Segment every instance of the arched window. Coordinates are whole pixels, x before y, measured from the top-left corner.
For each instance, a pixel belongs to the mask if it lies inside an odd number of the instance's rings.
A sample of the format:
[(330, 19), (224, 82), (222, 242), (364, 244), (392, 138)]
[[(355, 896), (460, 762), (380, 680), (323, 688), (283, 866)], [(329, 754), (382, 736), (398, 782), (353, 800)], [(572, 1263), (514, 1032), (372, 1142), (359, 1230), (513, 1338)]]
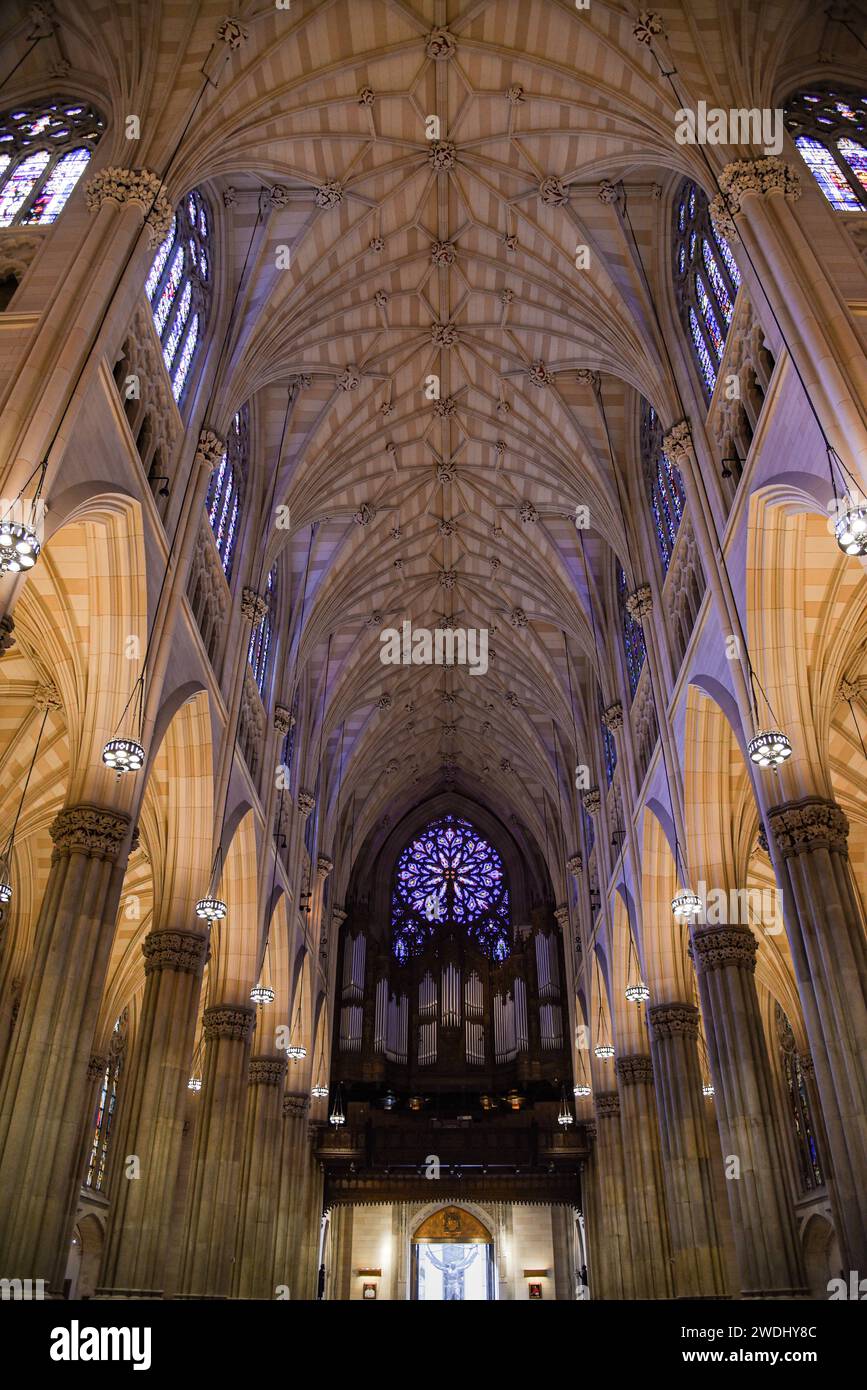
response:
[(219, 465), (211, 475), (205, 505), (226, 578), (230, 581), (239, 520), (244, 498), (249, 450), (249, 420), (248, 409), (245, 404), (235, 415), (229, 433), (226, 450), (223, 454)]
[(707, 399), (712, 396), (741, 277), (733, 255), (726, 241), (715, 232), (710, 216), (708, 198), (695, 183), (684, 179), (674, 200), (673, 273), (680, 317), (689, 338)]
[(264, 696), (265, 683), (268, 670), (268, 663), (272, 641), (274, 620), (276, 613), (277, 591), (277, 574), (275, 565), (270, 570), (266, 584), (265, 598), (268, 606), (264, 617), (261, 622), (253, 627), (248, 652), (249, 663), (260, 694)]
[(394, 955), (402, 962), (423, 951), (441, 926), (461, 928), (483, 951), (499, 962), (509, 955), (511, 935), (508, 888), (501, 857), (468, 820), (449, 814), (431, 822), (402, 852), (397, 862), (392, 895), (392, 940)]
[(682, 477), (677, 466), (670, 461), (663, 451), (663, 428), (655, 410), (647, 401), (642, 401), (640, 436), (640, 451), (643, 475), (654, 523), (654, 529), (663, 572), (667, 572), (685, 506), (685, 496)]
[(19, 106), (0, 115), (0, 226), (49, 224), (56, 220), (89, 161), (106, 124), (102, 116), (89, 104), (70, 98), (57, 99)]
[(109, 1055), (102, 1081), (95, 1114), (93, 1136), (85, 1182), (87, 1187), (99, 1191), (105, 1191), (107, 1184), (107, 1166), (113, 1118), (116, 1110), (118, 1081), (122, 1070), (126, 1045), (128, 1014), (126, 1008), (116, 1021), (109, 1047)]
[(823, 85), (793, 95), (785, 105), (785, 123), (809, 169), (830, 205), (841, 212), (856, 213), (867, 211), (867, 95), (854, 89)]
[(177, 209), (166, 237), (158, 249), (145, 285), (146, 293), (152, 307), (155, 328), (162, 344), (164, 361), (170, 377), (175, 400), (180, 402), (190, 375), (190, 368), (197, 348), (202, 339), (210, 296), (211, 274), (210, 219), (203, 197), (194, 191), (188, 194)]
[(640, 624), (629, 612), (626, 606), (628, 591), (627, 579), (622, 566), (618, 565), (616, 583), (619, 614), (623, 639), (624, 651), (631, 695), (635, 695), (645, 656), (645, 648), (642, 628)]
[(802, 1190), (807, 1191), (823, 1185), (824, 1181), (812, 1117), (806, 1080), (798, 1053), (791, 1025), (784, 1011), (775, 1002), (775, 1020), (780, 1047), (784, 1082), (787, 1094), (795, 1139), (799, 1168), (799, 1174)]
[(600, 725), (607, 785), (611, 786), (617, 763), (617, 754), (614, 736), (601, 717), (603, 710), (603, 702), (600, 695), (599, 701), (600, 717)]

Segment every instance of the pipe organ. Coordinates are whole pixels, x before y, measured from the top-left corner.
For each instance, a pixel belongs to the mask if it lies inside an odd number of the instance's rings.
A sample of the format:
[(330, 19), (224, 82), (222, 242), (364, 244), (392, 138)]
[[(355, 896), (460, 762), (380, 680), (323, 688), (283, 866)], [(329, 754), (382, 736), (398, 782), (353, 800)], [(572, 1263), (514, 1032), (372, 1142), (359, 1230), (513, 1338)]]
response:
[(563, 1024), (562, 950), (558, 928), (547, 920), (519, 932), (504, 960), (493, 960), (453, 923), (441, 926), (421, 952), (400, 960), (387, 942), (377, 940), (368, 923), (354, 925), (351, 913), (343, 927), (342, 988), (334, 1078), (348, 1086), (393, 1092), (468, 1090), (496, 1092), (543, 1082), (558, 1083), (570, 1074)]

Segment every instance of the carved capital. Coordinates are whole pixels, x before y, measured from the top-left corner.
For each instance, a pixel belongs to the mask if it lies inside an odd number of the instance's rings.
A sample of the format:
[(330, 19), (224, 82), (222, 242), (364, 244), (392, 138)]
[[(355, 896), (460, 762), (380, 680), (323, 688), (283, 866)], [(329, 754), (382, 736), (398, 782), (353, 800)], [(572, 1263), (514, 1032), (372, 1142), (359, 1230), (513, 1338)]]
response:
[(96, 1054), (92, 1054), (89, 1059), (87, 1070), (87, 1077), (89, 1081), (93, 1082), (103, 1077), (108, 1063), (108, 1057)]
[(14, 630), (14, 619), (8, 614), (0, 618), (0, 656), (14, 645), (15, 640), (12, 635)]
[(620, 1100), (618, 1091), (601, 1092), (594, 1096), (597, 1119), (619, 1117), (620, 1111)]
[(564, 934), (569, 926), (569, 910), (567, 905), (561, 905), (556, 908), (554, 912), (554, 916)]
[(662, 443), (663, 451), (668, 458), (680, 467), (686, 462), (689, 452), (694, 448), (688, 421), (684, 419), (674, 425), (664, 437)]
[(334, 866), (333, 860), (328, 856), (324, 854), (320, 854), (317, 859), (317, 863), (316, 868), (318, 877), (323, 880), (330, 874)]
[(297, 803), (298, 810), (305, 820), (312, 812), (315, 806), (315, 798), (310, 791), (302, 789), (298, 792)]
[(652, 1059), (649, 1055), (641, 1054), (632, 1054), (617, 1058), (615, 1065), (615, 1071), (620, 1081), (626, 1085), (653, 1085)]
[(815, 1068), (813, 1056), (808, 1052), (798, 1054), (798, 1060), (804, 1074), (812, 1078), (815, 1074)]
[(583, 872), (583, 860), (580, 853), (574, 852), (568, 859), (566, 865), (567, 870), (573, 877), (578, 878)]
[(332, 910), (332, 919), (335, 925), (338, 929), (346, 919), (348, 914), (343, 908), (336, 906)]
[(598, 814), (601, 806), (601, 795), (599, 787), (591, 787), (581, 792), (581, 800), (586, 810), (592, 815)]
[(109, 166), (91, 175), (84, 184), (86, 204), (90, 212), (98, 212), (106, 201), (121, 205), (132, 204), (140, 208), (147, 220), (150, 245), (155, 247), (163, 240), (171, 225), (174, 214), (171, 204), (165, 195), (160, 177), (148, 169), (129, 169), (116, 166)]
[(39, 685), (35, 689), (33, 698), (36, 708), (43, 711), (51, 709), (59, 709), (63, 707), (60, 695), (53, 683), (49, 681)]
[(243, 586), (240, 606), (242, 613), (255, 627), (261, 624), (268, 610), (268, 603), (267, 599), (248, 586)]
[(760, 821), (758, 826), (757, 841), (759, 847), (764, 853), (769, 854), (769, 844), (766, 831), (763, 822)]
[(250, 1006), (236, 1005), (216, 1005), (206, 1009), (203, 1014), (203, 1033), (206, 1043), (221, 1039), (244, 1041), (252, 1035), (256, 1022), (256, 1009)]
[(603, 722), (608, 730), (613, 733), (619, 732), (623, 726), (624, 719), (622, 703), (619, 701), (615, 701), (604, 710), (601, 717)]
[(700, 926), (692, 930), (691, 953), (697, 970), (708, 971), (732, 966), (744, 969), (752, 973), (755, 969), (758, 944), (750, 928), (742, 925)]
[(691, 1004), (675, 1002), (653, 1006), (648, 1009), (648, 1017), (654, 1036), (667, 1039), (678, 1037), (698, 1038), (699, 1030), (699, 1009)]
[(62, 809), (49, 828), (55, 846), (54, 854), (75, 852), (115, 862), (118, 858), (131, 824), (129, 816), (87, 804)]
[(273, 721), (275, 730), (280, 734), (285, 736), (295, 724), (295, 717), (288, 707), (277, 704), (274, 709)]
[(288, 1093), (283, 1096), (282, 1111), (284, 1118), (303, 1119), (309, 1108), (310, 1101), (308, 1096)]
[(649, 584), (645, 583), (638, 586), (635, 591), (626, 597), (626, 609), (636, 622), (643, 623), (644, 619), (651, 613), (653, 604), (652, 593)]
[(751, 195), (765, 196), (780, 192), (790, 201), (796, 201), (801, 195), (801, 184), (797, 169), (777, 156), (767, 156), (757, 159), (736, 160), (727, 165), (719, 177), (720, 192), (710, 202), (710, 213), (717, 231), (728, 238), (737, 235), (734, 219), (741, 211), (743, 199)]
[(166, 969), (181, 973), (195, 974), (200, 972), (209, 956), (209, 944), (207, 935), (200, 932), (169, 930), (150, 932), (141, 947), (145, 962), (145, 975)]
[(287, 1070), (288, 1063), (286, 1058), (276, 1058), (264, 1056), (250, 1058), (248, 1074), (248, 1085), (282, 1086)]
[(200, 433), (195, 455), (195, 465), (205, 468), (210, 472), (221, 462), (222, 457), (226, 450), (226, 442), (213, 431), (207, 428), (203, 428)]
[(608, 180), (604, 180), (600, 183), (597, 195), (600, 201), (605, 205), (612, 205), (618, 202), (620, 191), (617, 184)]
[(784, 858), (821, 849), (846, 854), (849, 823), (845, 814), (836, 803), (819, 797), (811, 796), (773, 808), (768, 812), (767, 825), (779, 851)]

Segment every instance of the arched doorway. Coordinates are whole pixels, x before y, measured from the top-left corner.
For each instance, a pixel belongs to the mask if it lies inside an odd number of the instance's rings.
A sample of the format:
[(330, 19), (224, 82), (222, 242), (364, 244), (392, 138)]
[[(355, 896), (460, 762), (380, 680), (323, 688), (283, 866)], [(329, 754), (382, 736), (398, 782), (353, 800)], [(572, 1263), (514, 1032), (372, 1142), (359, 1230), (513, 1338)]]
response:
[(477, 1217), (460, 1207), (446, 1206), (431, 1214), (417, 1229), (412, 1238), (411, 1298), (421, 1301), (482, 1301), (495, 1299), (494, 1270), (494, 1247), (492, 1235)]

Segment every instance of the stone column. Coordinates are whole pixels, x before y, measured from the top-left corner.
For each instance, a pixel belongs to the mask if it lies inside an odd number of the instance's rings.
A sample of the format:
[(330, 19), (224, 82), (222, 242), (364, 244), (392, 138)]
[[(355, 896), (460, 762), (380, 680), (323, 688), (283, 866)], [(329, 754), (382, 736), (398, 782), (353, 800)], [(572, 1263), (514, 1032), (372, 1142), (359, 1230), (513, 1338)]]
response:
[(738, 1161), (737, 1175), (727, 1172), (727, 1188), (740, 1276), (742, 1298), (795, 1297), (807, 1293), (802, 1257), (790, 1200), (784, 1155), (774, 1119), (773, 1082), (765, 1045), (755, 984), (756, 941), (748, 926), (702, 926), (692, 930), (692, 952), (708, 1034), (708, 1050), (716, 1093), (717, 1114), (724, 1161), (728, 1168), (733, 1158)]
[(647, 1009), (661, 1138), (661, 1148), (673, 1262), (674, 1295), (679, 1298), (718, 1298), (726, 1296), (724, 1267), (716, 1218), (698, 1051), (699, 1011), (692, 1003), (672, 1002)]
[(80, 1178), (82, 1124), (92, 1084), (88, 1079), (88, 1067), (111, 948), (129, 845), (129, 816), (90, 804), (62, 809), (50, 828), (53, 841), (52, 865), (37, 924), (29, 981), (22, 1003), (3, 1082), (0, 1127), (0, 1267), (22, 1278), (44, 1278), (55, 1292), (61, 1291)]
[(139, 1025), (119, 1116), (118, 1153), (138, 1155), (141, 1177), (130, 1181), (121, 1176), (114, 1184), (98, 1296), (159, 1297), (164, 1289), (164, 1275), (170, 1240), (173, 1201), (179, 1161), (201, 983), (209, 946), (204, 932), (165, 929), (149, 933), (142, 946), (145, 963), (145, 988)]
[(653, 1083), (652, 1061), (649, 1055), (636, 1054), (619, 1057), (615, 1063), (618, 1077), (626, 1186), (636, 1298), (672, 1298), (672, 1261), (664, 1192), (657, 1111)]
[(841, 1225), (841, 1246), (846, 1268), (867, 1270), (867, 981), (867, 947), (863, 911), (847, 854), (848, 820), (837, 804), (814, 795), (770, 809), (767, 821), (777, 875), (784, 892), (785, 920), (821, 1104)]
[(206, 1048), (200, 1112), (195, 1136), (192, 1168), (185, 1215), (185, 1244), (178, 1290), (178, 1297), (228, 1297), (231, 1289), (235, 1225), (241, 1166), (241, 1148), (250, 1045), (256, 1021), (255, 1007), (228, 1003), (209, 1007), (203, 1014), (203, 1032)]
[(620, 1121), (620, 1099), (617, 1091), (597, 1093), (595, 1100), (597, 1123), (597, 1139), (595, 1153), (598, 1174), (602, 1239), (605, 1243), (605, 1286), (602, 1292), (594, 1292), (594, 1296), (615, 1299), (630, 1299), (634, 1297), (633, 1258), (628, 1221), (622, 1135)]
[(285, 1093), (282, 1102), (282, 1144), (280, 1160), (278, 1198), (275, 1235), (274, 1279), (275, 1287), (283, 1286), (288, 1289), (291, 1300), (299, 1297), (298, 1288), (299, 1284), (297, 1252), (299, 1229), (302, 1180), (302, 1162), (307, 1123), (306, 1119), (310, 1101), (307, 1095)]
[(316, 1299), (319, 1273), (319, 1247), (323, 1209), (323, 1194), (324, 1180), (321, 1165), (314, 1152), (320, 1141), (323, 1125), (309, 1124), (303, 1148), (305, 1179), (303, 1191), (301, 1214), (301, 1238), (299, 1252), (300, 1298)]
[(559, 1204), (550, 1206), (554, 1263), (553, 1273), (554, 1277), (555, 1299), (559, 1301), (574, 1301), (576, 1276), (574, 1264), (574, 1236), (573, 1232), (574, 1212), (570, 1206)]
[(282, 1101), (287, 1065), (286, 1057), (262, 1056), (250, 1060), (245, 1123), (245, 1138), (233, 1276), (233, 1296), (240, 1298), (274, 1299), (275, 1240), (282, 1133)]

